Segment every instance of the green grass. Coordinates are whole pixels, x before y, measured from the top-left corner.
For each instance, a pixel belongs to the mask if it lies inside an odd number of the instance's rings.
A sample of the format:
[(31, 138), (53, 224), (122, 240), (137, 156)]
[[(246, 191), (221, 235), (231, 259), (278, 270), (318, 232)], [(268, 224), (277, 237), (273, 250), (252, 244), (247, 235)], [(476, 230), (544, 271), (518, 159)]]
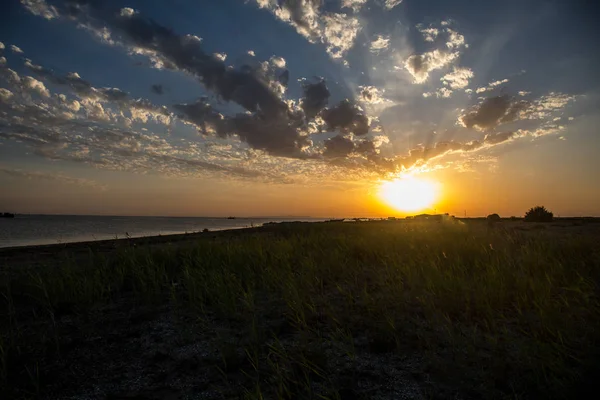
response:
[[(249, 335), (242, 347), (222, 342), (220, 367), (226, 380), (231, 365), (244, 364), (245, 398), (290, 398), (298, 394), (306, 398), (340, 398), (335, 370), (310, 348), (314, 342), (338, 345), (351, 361), (364, 351), (374, 354), (396, 354), (418, 357), (425, 375), (466, 397), (566, 397), (598, 368), (600, 328), (598, 301), (600, 270), (599, 237), (560, 235), (549, 230), (530, 232), (490, 228), (478, 223), (369, 222), (365, 223), (292, 224), (269, 227), (243, 235), (200, 238), (191, 244), (156, 248), (125, 248), (113, 256), (91, 254), (85, 262), (66, 259), (60, 266), (4, 277), (0, 291), (0, 388), (34, 397), (42, 390), (39, 365), (62, 357), (59, 316), (65, 313), (84, 315), (96, 307), (128, 297), (137, 304), (156, 305), (168, 302), (199, 317), (210, 315), (226, 320), (236, 320)], [(280, 310), (299, 344), (292, 348), (279, 339), (287, 333), (270, 334), (259, 326), (272, 309)], [(423, 390), (436, 398), (436, 385)]]

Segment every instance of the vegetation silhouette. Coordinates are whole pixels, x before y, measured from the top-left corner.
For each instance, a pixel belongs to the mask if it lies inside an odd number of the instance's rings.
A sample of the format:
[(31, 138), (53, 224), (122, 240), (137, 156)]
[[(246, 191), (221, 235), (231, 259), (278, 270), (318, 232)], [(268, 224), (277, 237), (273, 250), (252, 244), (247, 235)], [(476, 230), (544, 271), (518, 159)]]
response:
[(537, 206), (533, 207), (527, 211), (524, 217), (524, 222), (551, 222), (553, 219), (553, 213), (548, 210), (543, 206)]
[(486, 218), (488, 222), (497, 222), (501, 221), (501, 217), (496, 213), (495, 213), (488, 215)]

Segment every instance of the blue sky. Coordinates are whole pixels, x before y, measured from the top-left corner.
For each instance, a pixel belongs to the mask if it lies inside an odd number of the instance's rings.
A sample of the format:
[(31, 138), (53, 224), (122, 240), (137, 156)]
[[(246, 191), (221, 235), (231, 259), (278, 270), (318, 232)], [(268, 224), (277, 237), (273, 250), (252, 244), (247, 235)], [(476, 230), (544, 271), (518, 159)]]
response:
[[(246, 214), (264, 214), (278, 192), (326, 198), (327, 208), (294, 206), (292, 213), (277, 209), (278, 213), (329, 214), (338, 200), (349, 214), (374, 211), (341, 199), (357, 188), (367, 190), (382, 180), (405, 174), (425, 174), (453, 186), (462, 202), (471, 181), (496, 182), (486, 193), (533, 185), (526, 176), (548, 174), (573, 194), (555, 205), (564, 214), (600, 214), (594, 171), (599, 170), (597, 132), (599, 93), (597, 7), (586, 1), (512, 0), (499, 2), (391, 0), (331, 0), (109, 1), (15, 0), (3, 2), (0, 17), (0, 183), (6, 190), (0, 197), (0, 207), (21, 212), (67, 212), (76, 206), (78, 213), (134, 213), (141, 197), (169, 186), (164, 202), (143, 211), (152, 214), (171, 213), (170, 204), (183, 196), (202, 197), (202, 204), (190, 202), (180, 208), (183, 214), (207, 215), (225, 213), (221, 194), (254, 196), (261, 205), (228, 201), (228, 207), (247, 207)], [(554, 198), (538, 177), (530, 198), (548, 202)], [(526, 206), (513, 195), (506, 213)], [(209, 192), (191, 193), (189, 186), (219, 188)], [(496, 196), (481, 200), (501, 207)], [(53, 189), (65, 194), (48, 196)]]

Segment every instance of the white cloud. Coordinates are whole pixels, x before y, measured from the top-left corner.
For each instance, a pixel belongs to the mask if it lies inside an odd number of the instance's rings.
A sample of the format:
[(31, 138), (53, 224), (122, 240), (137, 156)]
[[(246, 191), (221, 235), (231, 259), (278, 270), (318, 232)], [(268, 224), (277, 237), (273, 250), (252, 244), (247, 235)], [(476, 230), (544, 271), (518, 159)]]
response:
[(338, 14), (332, 13), (324, 15), (323, 20), (325, 26), (323, 30), (323, 38), (327, 46), (327, 52), (334, 58), (341, 58), (353, 45), (360, 28), (359, 20), (353, 17), (348, 17), (344, 14)]
[(11, 51), (15, 53), (22, 54), (24, 53), (22, 49), (15, 45), (11, 45), (10, 47)]
[(122, 17), (131, 17), (135, 14), (138, 13), (134, 9), (127, 7), (120, 9), (120, 14), (118, 14)]
[(216, 59), (221, 61), (224, 62), (226, 60), (227, 56), (227, 54), (223, 53), (214, 53), (213, 55)]
[(59, 14), (54, 6), (50, 6), (43, 0), (21, 0), (21, 4), (29, 10), (33, 15), (40, 16), (48, 20), (59, 17)]
[(518, 94), (523, 97), (528, 95), (532, 93), (531, 92), (525, 91), (519, 91)]
[(351, 48), (361, 26), (357, 18), (349, 16), (345, 13), (321, 12), (322, 2), (317, 0), (254, 0), (259, 7), (268, 10), (278, 18), (295, 28), (297, 32), (313, 43), (318, 42), (325, 44), (328, 53), (333, 58), (340, 58)]
[(4, 102), (8, 102), (13, 96), (13, 93), (9, 90), (4, 88), (0, 88), (0, 100)]
[[(500, 80), (491, 82), (485, 87), (481, 87), (476, 89), (476, 93), (483, 93), (485, 92), (494, 90), (496, 88), (501, 85), (509, 82), (509, 79), (504, 79)], [(524, 93), (526, 93), (521, 96), (523, 96), (528, 93), (526, 92), (519, 92), (519, 94)]]
[(390, 10), (401, 4), (403, 0), (385, 0), (385, 1), (384, 5), (386, 9)]
[(249, 55), (253, 57), (257, 56), (256, 55), (254, 51), (252, 50), (250, 50), (246, 53)]
[(505, 83), (509, 82), (509, 79), (502, 79), (504, 80), (500, 80), (489, 83), (490, 88), (491, 87), (495, 87)]
[(423, 34), (424, 40), (428, 42), (434, 42), (437, 37), (440, 31), (436, 28), (419, 28), (418, 26), (419, 31)]
[(7, 63), (7, 61), (5, 57), (0, 57), (0, 67), (2, 67), (6, 65)]
[(50, 97), (50, 93), (46, 87), (45, 87), (44, 83), (32, 77), (28, 76), (27, 76), (22, 79), (23, 86), (28, 89), (35, 92), (44, 97)]
[(371, 43), (370, 48), (371, 52), (378, 52), (382, 50), (389, 48), (390, 40), (389, 36), (379, 35), (377, 35), (377, 38), (373, 41)]
[(365, 104), (372, 105), (390, 105), (394, 103), (390, 100), (384, 97), (385, 89), (380, 89), (374, 86), (359, 86), (360, 91), (358, 100)]
[(364, 5), (366, 4), (367, 0), (342, 0), (341, 3), (342, 8), (349, 8), (353, 10), (353, 12), (357, 12), (361, 10)]
[(431, 71), (441, 68), (449, 64), (459, 57), (459, 52), (450, 53), (438, 50), (434, 50), (420, 55), (413, 55), (409, 56), (404, 65), (406, 69), (413, 77), (415, 83), (422, 83), (427, 80)]
[(286, 62), (284, 58), (279, 56), (272, 56), (270, 59), (270, 63), (276, 67), (279, 68), (285, 68), (286, 66)]
[(449, 98), (453, 92), (449, 89), (445, 87), (441, 87), (443, 88), (438, 89), (436, 93), (436, 96), (439, 98)]
[(446, 29), (446, 31), (449, 35), (446, 45), (449, 49), (456, 49), (463, 46), (469, 47), (466, 45), (464, 36), (455, 31), (451, 29)]
[[(437, 49), (421, 54), (414, 54), (408, 57), (405, 62), (404, 67), (414, 78), (414, 83), (422, 83), (427, 80), (431, 71), (442, 68), (450, 64), (460, 56), (460, 49), (468, 47), (465, 41), (464, 36), (448, 28), (441, 31), (448, 35), (446, 42), (446, 47), (450, 50), (442, 49)], [(433, 41), (435, 36), (440, 35), (440, 31), (434, 28), (429, 28), (425, 29), (418, 25), (417, 28), (421, 32), (427, 32), (426, 41), (429, 36)], [(434, 29), (430, 31), (427, 29)]]
[(450, 86), (451, 89), (460, 89), (464, 88), (469, 85), (469, 80), (474, 76), (473, 72), (470, 68), (458, 67), (454, 67), (452, 72), (447, 74), (440, 79), (446, 85)]
[(0, 51), (5, 49), (5, 46), (3, 42), (0, 42)]

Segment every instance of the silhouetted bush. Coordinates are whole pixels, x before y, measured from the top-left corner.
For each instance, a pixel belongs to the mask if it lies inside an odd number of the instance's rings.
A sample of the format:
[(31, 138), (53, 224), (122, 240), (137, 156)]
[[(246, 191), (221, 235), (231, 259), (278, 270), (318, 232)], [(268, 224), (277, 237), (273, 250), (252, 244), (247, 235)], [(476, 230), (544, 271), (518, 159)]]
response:
[(501, 217), (496, 213), (495, 213), (488, 215), (486, 218), (488, 222), (497, 222), (501, 221)]
[(537, 206), (532, 208), (525, 214), (524, 221), (529, 222), (551, 222), (553, 219), (553, 213), (548, 210), (543, 206)]

